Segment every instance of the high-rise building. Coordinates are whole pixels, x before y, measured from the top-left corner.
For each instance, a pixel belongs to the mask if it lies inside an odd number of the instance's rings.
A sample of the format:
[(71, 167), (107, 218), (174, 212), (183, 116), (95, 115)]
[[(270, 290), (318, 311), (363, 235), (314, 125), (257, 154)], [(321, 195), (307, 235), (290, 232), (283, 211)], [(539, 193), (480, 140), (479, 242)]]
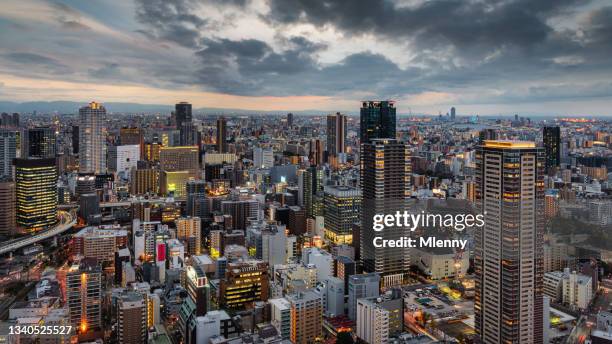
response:
[(380, 295), (380, 283), (381, 279), (379, 273), (367, 273), (369, 274), (350, 275), (348, 283), (348, 315), (350, 319), (355, 320), (357, 312), (357, 303), (358, 299), (376, 297)]
[(192, 181), (188, 181), (186, 185), (186, 214), (189, 216), (198, 217), (202, 219), (209, 218), (210, 214), (209, 208), (206, 197), (206, 182), (202, 180), (194, 180)]
[(403, 328), (403, 299), (401, 295), (401, 290), (396, 289), (382, 297), (362, 298), (357, 301), (356, 328), (356, 333), (357, 337), (370, 344), (383, 344), (388, 343), (390, 336), (395, 336), (401, 333)]
[(147, 161), (154, 162), (158, 162), (160, 159), (162, 144), (155, 142), (151, 143), (145, 143), (144, 146), (144, 152), (143, 159)]
[(26, 147), (26, 157), (33, 158), (55, 158), (56, 154), (56, 138), (54, 129), (50, 127), (39, 127), (37, 128), (29, 128), (25, 134)]
[(337, 113), (334, 115), (327, 115), (327, 151), (329, 155), (335, 157), (346, 152), (345, 141), (346, 143), (347, 125), (347, 116), (341, 113)]
[(160, 191), (160, 171), (156, 169), (134, 169), (131, 171), (130, 184), (130, 193), (133, 195), (140, 195), (149, 193), (152, 194), (158, 194)]
[(72, 128), (71, 136), (72, 152), (74, 154), (78, 154), (79, 152), (79, 137), (80, 135), (79, 130), (79, 126), (77, 125), (73, 125)]
[(359, 215), (361, 210), (361, 191), (357, 188), (346, 186), (324, 186), (324, 210), (325, 238), (332, 241), (336, 245), (353, 243), (352, 232), (352, 225), (360, 221)]
[(452, 121), (454, 121), (456, 118), (456, 111), (455, 107), (451, 107), (450, 112), (450, 116)]
[(485, 141), (476, 152), (476, 205), (484, 216), (484, 225), (475, 232), (475, 321), (477, 334), (483, 343), (542, 343), (543, 333), (543, 303), (542, 299), (543, 283), (543, 256), (542, 249), (543, 241), (544, 181), (544, 150), (536, 147), (535, 143), (518, 141)]
[(411, 185), (411, 167), (409, 153), (405, 144), (393, 139), (374, 139), (362, 145), (361, 174), (362, 197), (361, 240), (361, 256), (365, 272), (379, 272), (383, 277), (385, 286), (401, 283), (404, 273), (410, 269), (410, 249), (401, 247), (375, 247), (373, 241), (377, 237), (381, 237), (385, 240), (397, 240), (410, 235), (408, 227), (387, 227), (384, 231), (378, 232), (373, 231), (373, 217), (377, 214), (394, 214), (405, 210), (410, 197)]
[(185, 102), (181, 102), (177, 104), (175, 104), (175, 107), (176, 128), (180, 129), (184, 123), (192, 122), (192, 104)]
[(74, 243), (72, 247), (73, 253), (80, 255), (86, 258), (93, 258), (100, 262), (110, 262), (114, 261), (114, 253), (121, 248), (127, 247), (128, 241), (128, 231), (116, 228), (100, 227), (92, 227), (84, 228), (74, 235)]
[(195, 177), (198, 175), (199, 169), (198, 147), (194, 146), (176, 146), (174, 147), (162, 147), (160, 153), (160, 168), (164, 171), (170, 172), (183, 171), (187, 171)]
[(136, 168), (137, 164), (140, 159), (141, 146), (137, 145), (122, 145), (120, 146), (110, 146), (108, 150), (108, 170), (111, 172), (124, 173), (129, 179), (132, 168)]
[(553, 127), (543, 127), (543, 142), (545, 150), (546, 157), (545, 164), (546, 172), (550, 173), (560, 166), (561, 158), (561, 142), (560, 127), (557, 126)]
[(303, 201), (307, 217), (314, 217), (316, 213), (316, 202), (315, 197), (323, 191), (323, 182), (324, 172), (322, 169), (312, 166), (303, 171), (302, 176), (302, 183), (301, 187), (303, 191)]
[(315, 339), (321, 336), (322, 326), (322, 318), (323, 310), (321, 297), (312, 291), (307, 291), (289, 295), (286, 297), (290, 304), (291, 325), (290, 342), (297, 344), (306, 344), (315, 342)]
[(247, 260), (228, 263), (225, 278), (221, 280), (219, 293), (221, 307), (232, 309), (241, 309), (245, 307), (250, 307), (254, 302), (261, 301), (267, 301), (269, 292), (268, 267), (268, 263), (260, 260)]
[(223, 214), (227, 215), (231, 215), (233, 223), (233, 229), (245, 230), (247, 226), (247, 219), (258, 219), (259, 215), (259, 203), (254, 199), (247, 199), (243, 200), (229, 200), (221, 202), (221, 210)]
[(121, 295), (117, 301), (117, 339), (119, 343), (126, 344), (141, 344), (146, 342), (148, 329), (147, 324), (147, 304), (145, 298), (139, 292), (133, 291), (128, 291)]
[(15, 159), (16, 208), (17, 220), (17, 224), (29, 231), (36, 231), (47, 228), (56, 224), (57, 220), (57, 207), (58, 203), (57, 194), (57, 170), (55, 164), (55, 159)]
[(228, 152), (227, 147), (227, 121), (224, 116), (217, 119), (217, 121), (216, 144), (218, 153), (226, 153)]
[(66, 301), (69, 311), (71, 324), (77, 328), (80, 333), (85, 333), (92, 329), (99, 329), (101, 325), (102, 287), (102, 270), (94, 260), (84, 259), (77, 265), (70, 268), (66, 275)]
[(13, 161), (17, 156), (17, 144), (19, 139), (16, 131), (12, 130), (4, 129), (0, 129), (0, 177), (7, 177), (12, 178), (13, 174)]
[(290, 129), (293, 126), (294, 116), (292, 113), (288, 113), (287, 116), (287, 125)]
[(120, 135), (119, 139), (120, 141), (120, 145), (138, 145), (140, 148), (140, 158), (144, 157), (144, 138), (143, 129), (135, 127), (125, 127), (120, 129)]
[(186, 243), (187, 249), (190, 255), (200, 255), (202, 242), (201, 237), (202, 236), (201, 229), (201, 219), (198, 217), (182, 217), (175, 220), (177, 232), (177, 238), (182, 241)]
[(106, 108), (100, 104), (95, 102), (91, 102), (86, 106), (79, 108), (79, 163), (80, 172), (85, 173), (93, 173), (98, 174), (106, 172)]
[(363, 101), (360, 113), (360, 139), (362, 144), (374, 139), (383, 138), (392, 139), (396, 139), (396, 109), (393, 101)]
[(282, 339), (289, 340), (291, 336), (291, 305), (289, 301), (285, 298), (278, 298), (274, 299), (270, 299), (269, 301), (271, 309), (271, 323), (276, 329)]
[(311, 141), (310, 139), (309, 150), (309, 157), (311, 165), (320, 166), (323, 164), (324, 156), (324, 150), (322, 141), (319, 139), (312, 139)]
[(257, 168), (267, 169), (274, 166), (274, 156), (272, 148), (268, 148), (254, 147), (253, 150), (253, 159), (254, 167)]
[(186, 194), (186, 184), (190, 181), (195, 180), (193, 174), (188, 171), (162, 171), (160, 175), (160, 193), (163, 195), (177, 197), (184, 197)]
[(6, 179), (4, 180), (0, 180), (0, 209), (3, 209), (0, 213), (0, 235), (9, 236), (16, 234), (16, 204), (15, 183), (10, 180)]
[(496, 129), (491, 128), (487, 128), (482, 130), (479, 132), (479, 141), (481, 144), (486, 140), (498, 140), (498, 133)]
[(185, 276), (186, 274), (185, 287), (190, 299), (194, 306), (194, 314), (197, 316), (202, 316), (206, 314), (208, 310), (208, 301), (210, 298), (210, 289), (204, 268), (198, 264), (193, 264), (185, 267)]

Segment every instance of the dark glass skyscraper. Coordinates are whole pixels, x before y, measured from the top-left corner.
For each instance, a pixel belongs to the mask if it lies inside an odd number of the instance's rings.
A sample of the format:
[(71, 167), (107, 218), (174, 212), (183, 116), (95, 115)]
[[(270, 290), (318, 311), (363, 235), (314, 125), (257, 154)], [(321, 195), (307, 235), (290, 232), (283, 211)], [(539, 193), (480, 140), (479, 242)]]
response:
[(561, 156), (561, 148), (560, 131), (560, 127), (557, 126), (553, 127), (543, 127), (543, 142), (545, 149), (546, 157), (546, 161), (545, 165), (547, 174), (549, 173), (555, 168), (560, 166)]
[(336, 113), (335, 115), (327, 115), (327, 151), (330, 156), (337, 156), (340, 154), (345, 153), (346, 147), (345, 147), (347, 128), (347, 116), (340, 113)]
[(227, 121), (224, 117), (220, 117), (217, 121), (217, 130), (216, 137), (217, 151), (220, 153), (226, 153), (227, 151)]
[(363, 101), (360, 113), (360, 135), (361, 143), (366, 143), (372, 139), (383, 138), (396, 139), (396, 109), (393, 101)]
[(175, 104), (175, 107), (176, 127), (180, 129), (185, 122), (191, 122), (192, 120), (192, 104), (185, 102), (181, 102), (177, 104)]
[(27, 156), (31, 158), (54, 158), (56, 154), (56, 137), (53, 128), (47, 127), (40, 127), (36, 128), (27, 129)]
[(55, 163), (55, 159), (15, 159), (15, 171), (17, 224), (23, 227), (28, 231), (37, 231), (52, 226), (57, 222), (56, 218), (57, 212), (57, 171)]

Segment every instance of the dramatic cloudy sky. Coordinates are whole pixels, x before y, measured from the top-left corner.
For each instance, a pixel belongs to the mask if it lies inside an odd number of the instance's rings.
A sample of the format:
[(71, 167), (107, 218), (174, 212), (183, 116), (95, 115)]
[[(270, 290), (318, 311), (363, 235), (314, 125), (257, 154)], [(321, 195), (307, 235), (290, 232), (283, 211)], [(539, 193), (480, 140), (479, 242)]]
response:
[(197, 106), (267, 110), (357, 110), (360, 99), (375, 98), (396, 99), (402, 112), (445, 113), (452, 104), (463, 114), (530, 113), (612, 115), (612, 3), (608, 0), (209, 0), (89, 0), (85, 1), (3, 0), (0, 9), (0, 99), (16, 101), (47, 100), (89, 100), (168, 104), (187, 99)]

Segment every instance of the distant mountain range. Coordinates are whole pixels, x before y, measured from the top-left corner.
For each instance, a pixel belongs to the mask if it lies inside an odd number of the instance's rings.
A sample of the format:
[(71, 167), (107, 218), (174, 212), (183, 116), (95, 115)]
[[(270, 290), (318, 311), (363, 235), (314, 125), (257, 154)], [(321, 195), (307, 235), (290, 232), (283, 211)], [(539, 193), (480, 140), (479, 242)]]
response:
[[(54, 113), (63, 114), (74, 114), (78, 112), (78, 109), (86, 104), (85, 102), (61, 101), (44, 101), (22, 102), (0, 101), (0, 113), (5, 112), (10, 113), (14, 112), (25, 113), (32, 113), (35, 111), (42, 114)], [(123, 113), (146, 113), (151, 114), (156, 113), (167, 114), (174, 110), (174, 105), (147, 104), (116, 102), (103, 102), (108, 112)], [(312, 110), (300, 111), (266, 111), (225, 108), (198, 108), (193, 110), (195, 114), (258, 114), (285, 114), (289, 112), (305, 115), (317, 115), (330, 113), (327, 111)]]

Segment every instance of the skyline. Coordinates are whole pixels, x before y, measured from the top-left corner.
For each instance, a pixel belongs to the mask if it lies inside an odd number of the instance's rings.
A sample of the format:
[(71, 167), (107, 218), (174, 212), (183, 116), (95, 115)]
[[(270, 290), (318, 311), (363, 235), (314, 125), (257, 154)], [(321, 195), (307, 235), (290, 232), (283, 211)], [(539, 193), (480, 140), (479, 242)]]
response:
[(259, 111), (341, 111), (355, 113), (358, 102), (365, 99), (392, 99), (398, 102), (398, 114), (445, 114), (451, 106), (456, 106), (460, 115), (503, 115), (612, 116), (612, 66), (607, 57), (612, 50), (612, 8), (603, 1), (544, 1), (424, 2), (420, 0), (363, 2), (330, 1), (306, 5), (298, 1), (271, 1), (241, 0), (227, 2), (178, 0), (159, 2), (137, 1), (118, 4), (104, 0), (81, 3), (77, 1), (32, 1), (8, 1), (0, 11), (0, 100), (20, 102), (36, 101), (121, 102), (148, 104), (172, 104), (187, 99), (197, 108), (223, 108)]

